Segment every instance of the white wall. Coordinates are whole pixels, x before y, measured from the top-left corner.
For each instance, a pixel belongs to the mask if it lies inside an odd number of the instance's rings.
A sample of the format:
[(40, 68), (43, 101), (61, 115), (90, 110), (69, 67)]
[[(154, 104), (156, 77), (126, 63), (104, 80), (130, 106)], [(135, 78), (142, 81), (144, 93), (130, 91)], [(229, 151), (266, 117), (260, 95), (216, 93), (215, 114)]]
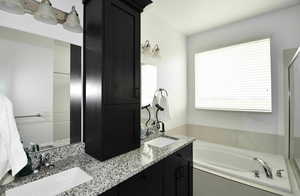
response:
[(184, 35), (172, 29), (169, 25), (165, 23), (160, 19), (154, 16), (147, 13), (147, 9), (142, 15), (141, 24), (141, 41), (149, 40), (153, 47), (157, 42), (161, 50), (161, 58), (156, 61), (158, 68), (158, 87), (167, 89), (169, 93), (169, 102), (171, 113), (172, 119), (166, 123), (166, 128), (171, 129), (177, 127), (186, 123), (186, 96), (187, 92), (186, 77), (186, 40)]
[[(23, 31), (36, 34), (63, 41), (77, 45), (82, 46), (82, 40), (83, 34), (79, 34), (70, 32), (63, 29), (62, 25), (49, 25), (39, 22), (34, 19), (32, 15), (26, 14), (21, 16), (8, 13), (0, 10), (0, 26), (2, 26), (20, 30)], [(82, 0), (51, 0), (53, 6), (57, 8), (66, 12), (70, 12), (72, 5), (75, 5), (80, 17), (81, 23), (83, 25), (83, 9)]]
[[(300, 6), (296, 6), (291, 8), (286, 9), (260, 16), (205, 32), (189, 36), (187, 41), (188, 53), (188, 123), (193, 124), (239, 130), (259, 132), (284, 135), (284, 117), (283, 62), (283, 50), (287, 48), (295, 48), (299, 46), (300, 42), (300, 27), (299, 23), (300, 15)], [(271, 114), (265, 113), (230, 112), (214, 111), (196, 110), (194, 106), (194, 55), (195, 53), (242, 42), (258, 39), (265, 37), (271, 37), (272, 73), (272, 91), (273, 111)]]

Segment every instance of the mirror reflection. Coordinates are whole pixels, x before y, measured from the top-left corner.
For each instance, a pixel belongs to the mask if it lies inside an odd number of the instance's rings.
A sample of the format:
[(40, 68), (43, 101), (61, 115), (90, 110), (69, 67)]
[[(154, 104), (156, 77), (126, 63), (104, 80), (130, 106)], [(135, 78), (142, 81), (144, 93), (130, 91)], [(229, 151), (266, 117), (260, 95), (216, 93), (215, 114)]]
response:
[(75, 104), (72, 111), (71, 87), (71, 83), (78, 82), (74, 80), (79, 78), (79, 88), (75, 89), (81, 96), (81, 84), (80, 80), (81, 70), (81, 47), (64, 42), (28, 33), (2, 27), (0, 29), (0, 94), (5, 96), (12, 102), (17, 126), (19, 132), (24, 146), (29, 147), (35, 144), (39, 146), (41, 150), (72, 143), (79, 142), (81, 138), (80, 119), (75, 121), (74, 116), (80, 117), (81, 113), (80, 110), (73, 111), (75, 106), (80, 108), (80, 101)]

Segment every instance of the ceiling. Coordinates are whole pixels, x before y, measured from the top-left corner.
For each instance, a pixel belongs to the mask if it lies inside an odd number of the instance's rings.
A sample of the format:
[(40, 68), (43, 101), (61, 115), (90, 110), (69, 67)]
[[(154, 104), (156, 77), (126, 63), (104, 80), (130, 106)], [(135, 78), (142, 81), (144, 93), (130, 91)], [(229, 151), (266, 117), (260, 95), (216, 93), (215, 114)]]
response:
[(279, 9), (284, 8), (298, 4), (300, 0), (152, 0), (155, 2), (146, 8), (145, 12), (155, 15), (181, 32), (187, 35), (191, 35), (191, 34), (209, 30), (220, 26), (235, 22), (272, 11)]

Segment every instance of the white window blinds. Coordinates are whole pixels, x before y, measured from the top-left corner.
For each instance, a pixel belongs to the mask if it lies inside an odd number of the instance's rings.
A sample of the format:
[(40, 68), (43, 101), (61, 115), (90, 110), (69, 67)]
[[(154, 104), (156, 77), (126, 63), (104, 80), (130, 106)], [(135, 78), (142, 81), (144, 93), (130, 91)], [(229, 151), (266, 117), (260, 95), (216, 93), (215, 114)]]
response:
[(270, 38), (241, 44), (195, 54), (195, 107), (199, 109), (220, 110), (259, 112), (272, 112), (271, 83), (271, 65), (270, 42)]

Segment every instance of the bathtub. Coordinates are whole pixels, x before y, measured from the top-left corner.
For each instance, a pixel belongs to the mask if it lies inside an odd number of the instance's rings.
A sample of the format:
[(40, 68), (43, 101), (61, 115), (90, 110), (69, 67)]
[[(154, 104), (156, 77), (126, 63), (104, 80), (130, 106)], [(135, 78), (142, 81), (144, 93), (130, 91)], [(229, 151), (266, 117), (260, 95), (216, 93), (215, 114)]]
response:
[[(282, 156), (256, 152), (247, 150), (215, 144), (210, 143), (199, 140), (196, 140), (193, 145), (194, 149), (194, 158), (193, 162), (194, 168), (220, 176), (228, 179), (252, 186), (269, 191), (277, 193), (291, 193), (291, 187), (288, 174), (285, 160)], [(273, 175), (273, 179), (267, 178), (261, 166), (257, 162), (252, 159), (255, 157), (260, 158), (267, 162), (272, 169)], [(284, 170), (282, 178), (276, 177), (276, 172), (279, 168)], [(253, 170), (259, 170), (260, 175), (259, 178), (255, 177)]]

